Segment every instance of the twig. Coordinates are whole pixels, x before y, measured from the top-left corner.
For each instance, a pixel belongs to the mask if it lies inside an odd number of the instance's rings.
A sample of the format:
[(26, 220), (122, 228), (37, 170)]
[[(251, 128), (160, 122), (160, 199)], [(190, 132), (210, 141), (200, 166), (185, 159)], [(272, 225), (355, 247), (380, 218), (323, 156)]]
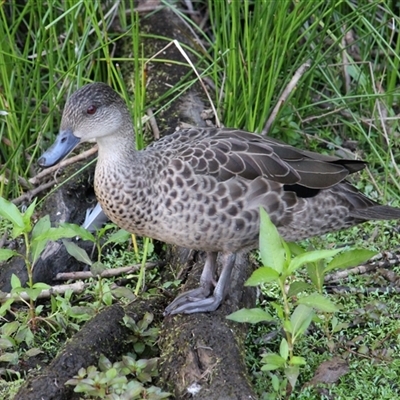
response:
[(49, 182), (47, 182), (37, 187), (12, 200), (12, 203), (16, 205), (23, 203), (25, 201), (29, 201), (35, 196), (39, 193), (53, 186), (56, 182), (57, 181), (53, 180)]
[(328, 274), (325, 278), (324, 282), (336, 282), (341, 279), (345, 279), (350, 275), (356, 274), (360, 274), (375, 270), (378, 268), (387, 268), (387, 267), (400, 264), (400, 255), (394, 253), (388, 252), (384, 252), (378, 254), (373, 257), (369, 263), (358, 266), (350, 269), (339, 271), (333, 274)]
[[(141, 264), (135, 264), (135, 265), (124, 267), (109, 269), (104, 271), (99, 275), (102, 277), (112, 277), (121, 275), (138, 271), (141, 267)], [(87, 279), (95, 277), (90, 271), (77, 271), (79, 272), (62, 273), (56, 274), (55, 280), (68, 280)], [(157, 262), (149, 262), (145, 264), (145, 269), (151, 269), (161, 264)]]
[(92, 148), (77, 155), (64, 160), (60, 162), (52, 167), (47, 168), (35, 176), (28, 180), (30, 183), (35, 185), (44, 177), (53, 173), (57, 171), (61, 168), (65, 167), (77, 162), (84, 160), (88, 158), (97, 152), (99, 146), (95, 145)]
[(146, 114), (148, 115), (149, 119), (148, 121), (151, 127), (153, 134), (155, 140), (158, 140), (160, 137), (160, 132), (155, 118), (153, 113), (152, 109), (147, 109)]
[(261, 133), (262, 136), (266, 136), (268, 133), (278, 113), (282, 106), (287, 100), (289, 96), (292, 92), (305, 72), (311, 65), (311, 60), (308, 61), (301, 65), (297, 70), (288, 84), (284, 90), (266, 123)]
[[(42, 290), (37, 299), (48, 298), (55, 294), (64, 294), (67, 290), (71, 290), (75, 293), (81, 293), (85, 288), (85, 282), (76, 282), (74, 283), (54, 286), (49, 289)], [(30, 300), (29, 296), (26, 292), (22, 292), (17, 295), (9, 293), (4, 297), (0, 298), (0, 304), (10, 299), (14, 299), (15, 301)]]

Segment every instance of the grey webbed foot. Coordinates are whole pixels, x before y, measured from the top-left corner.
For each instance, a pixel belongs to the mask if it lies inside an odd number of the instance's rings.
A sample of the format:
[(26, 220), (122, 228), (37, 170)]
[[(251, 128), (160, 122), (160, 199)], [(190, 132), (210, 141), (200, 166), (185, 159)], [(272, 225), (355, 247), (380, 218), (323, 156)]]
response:
[(221, 275), (216, 285), (212, 295), (210, 296), (211, 290), (214, 285), (214, 275), (216, 267), (216, 261), (217, 253), (208, 253), (206, 262), (200, 280), (200, 287), (183, 293), (176, 298), (165, 310), (164, 315), (170, 315), (182, 313), (188, 314), (200, 312), (206, 312), (215, 311), (224, 299), (228, 285), (230, 281), (231, 274), (235, 261), (235, 254), (229, 253), (223, 255), (223, 265)]

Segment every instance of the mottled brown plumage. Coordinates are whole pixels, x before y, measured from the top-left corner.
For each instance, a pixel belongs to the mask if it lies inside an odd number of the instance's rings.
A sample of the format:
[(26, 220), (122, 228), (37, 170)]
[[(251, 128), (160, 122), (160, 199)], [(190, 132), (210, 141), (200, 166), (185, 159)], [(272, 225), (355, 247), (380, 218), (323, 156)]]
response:
[[(199, 288), (178, 297), (167, 309), (167, 313), (210, 311), (215, 310), (223, 299), (237, 252), (257, 247), (259, 228), (259, 208), (263, 206), (285, 240), (293, 241), (342, 229), (372, 219), (400, 219), (400, 210), (387, 206), (382, 206), (367, 198), (344, 180), (348, 175), (363, 168), (365, 164), (360, 161), (346, 160), (297, 149), (272, 139), (236, 129), (216, 128), (195, 128), (182, 130), (160, 140), (140, 152), (135, 149), (132, 120), (124, 101), (113, 89), (103, 83), (95, 83), (83, 87), (73, 94), (67, 102), (62, 119), (60, 133), (55, 143), (38, 162), (43, 166), (50, 166), (66, 155), (78, 142), (95, 138), (100, 148), (95, 176), (95, 193), (106, 215), (119, 226), (130, 232), (185, 247), (206, 251), (208, 255)], [(214, 290), (216, 257), (219, 252), (222, 256), (223, 270)]]

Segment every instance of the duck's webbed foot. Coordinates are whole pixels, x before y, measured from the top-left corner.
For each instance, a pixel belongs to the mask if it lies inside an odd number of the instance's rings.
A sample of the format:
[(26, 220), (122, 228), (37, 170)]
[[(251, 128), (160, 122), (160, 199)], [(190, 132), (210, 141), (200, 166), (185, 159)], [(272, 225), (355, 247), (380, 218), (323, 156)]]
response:
[(164, 315), (171, 315), (181, 313), (191, 314), (191, 313), (215, 311), (219, 307), (225, 296), (227, 286), (230, 282), (231, 273), (234, 265), (236, 256), (232, 253), (223, 254), (223, 262), (222, 271), (217, 283), (214, 278), (215, 274), (216, 266), (217, 253), (208, 253), (207, 258), (200, 280), (200, 287), (180, 294), (165, 310)]

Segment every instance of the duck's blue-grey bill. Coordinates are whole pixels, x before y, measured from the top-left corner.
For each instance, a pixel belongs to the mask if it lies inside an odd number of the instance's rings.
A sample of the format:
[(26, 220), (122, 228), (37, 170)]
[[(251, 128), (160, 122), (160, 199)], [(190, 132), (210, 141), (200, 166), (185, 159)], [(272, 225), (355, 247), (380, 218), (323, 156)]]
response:
[(42, 155), (38, 161), (38, 164), (42, 167), (49, 167), (55, 164), (71, 152), (76, 146), (79, 143), (80, 139), (73, 135), (72, 130), (59, 131), (60, 132), (52, 146)]

